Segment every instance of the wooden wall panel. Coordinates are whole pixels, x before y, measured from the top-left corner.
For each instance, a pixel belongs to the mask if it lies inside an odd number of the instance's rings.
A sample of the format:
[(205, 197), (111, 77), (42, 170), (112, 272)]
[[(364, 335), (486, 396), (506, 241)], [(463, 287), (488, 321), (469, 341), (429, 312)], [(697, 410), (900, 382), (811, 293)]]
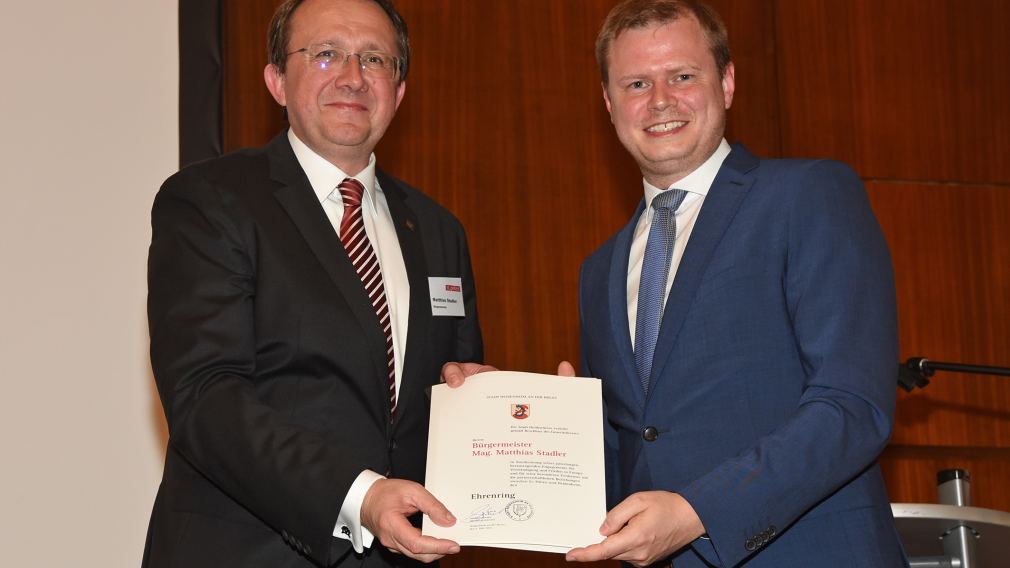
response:
[(892, 444), (884, 453), (881, 459), (882, 470), (889, 483), (889, 491), (892, 502), (911, 503), (937, 503), (937, 485), (935, 472), (945, 469), (967, 469), (971, 474), (971, 493), (973, 506), (1010, 512), (1010, 494), (1007, 490), (1007, 483), (1010, 478), (1010, 451), (1003, 449), (995, 449), (971, 447), (942, 447)]
[(776, 32), (776, 14), (773, 0), (710, 0), (710, 4), (719, 12), (728, 28), (732, 59), (735, 69), (736, 92), (728, 118), (726, 137), (730, 142), (741, 142), (755, 155), (765, 157), (779, 157), (782, 151), (781, 130), (779, 126), (781, 119), (778, 82)]
[[(871, 182), (867, 186), (873, 206), (891, 248), (897, 287), (901, 360), (918, 355), (940, 361), (963, 362), (1010, 367), (1010, 225), (1003, 220), (1010, 211), (1010, 191), (1005, 187), (973, 185)], [(1010, 511), (1010, 468), (1006, 462), (1010, 445), (1010, 378), (938, 372), (925, 389), (899, 395), (892, 446), (883, 459), (893, 500), (909, 502), (935, 502), (935, 470), (955, 466), (969, 469), (979, 485), (989, 488), (981, 504)]]
[(281, 110), (269, 94), (263, 79), (263, 70), (267, 62), (266, 47), (267, 27), (274, 10), (280, 2), (276, 0), (222, 0), (222, 51), (224, 59), (223, 71), (223, 143), (226, 152), (239, 148), (264, 144), (285, 127)]
[[(1010, 191), (1002, 187), (870, 182), (867, 189), (892, 251), (898, 292), (901, 359), (923, 355), (938, 361), (967, 362), (1010, 367), (1010, 225), (1003, 220), (1010, 211)], [(902, 395), (893, 442), (899, 444), (1010, 447), (1010, 378), (976, 376), (939, 372), (926, 389)]]
[(778, 0), (779, 85), (781, 94), (783, 154), (797, 156), (831, 156), (847, 162), (868, 178), (999, 183), (1010, 183), (1010, 160), (1006, 159), (1010, 140), (1010, 77), (1002, 71), (1010, 66), (1010, 3), (999, 0), (833, 0), (813, 3), (807, 0)]
[(394, 125), (376, 152), (385, 167), (434, 196), (462, 219), (471, 240), (488, 361), (503, 367), (551, 372), (560, 358), (577, 358), (576, 288), (579, 261), (627, 219), (642, 188), (636, 168), (610, 132), (591, 48), (598, 22), (609, 7), (608, 2), (581, 2), (577, 12), (566, 3), (529, 0), (506, 2), (454, 2), (404, 1), (397, 3), (411, 28), (412, 44), (418, 59), (408, 81), (407, 95)]
[[(1009, 6), (997, 0), (831, 1), (776, 0), (776, 45), (783, 155), (839, 158), (853, 165), (866, 181), (870, 196), (892, 251), (897, 281), (901, 359), (921, 355), (936, 360), (1010, 366), (1010, 255), (1010, 230), (1004, 220), (1010, 211), (1010, 112), (1003, 102), (1010, 96), (1010, 80), (993, 70), (1010, 63)], [(992, 484), (988, 503), (1010, 510), (1006, 487), (1010, 471), (998, 465), (1010, 439), (1010, 382), (1005, 378), (938, 373), (927, 390), (899, 394), (893, 445), (883, 458), (890, 490), (896, 501), (935, 501), (935, 469), (959, 463), (975, 471), (976, 482)], [(911, 450), (930, 453), (928, 460)]]

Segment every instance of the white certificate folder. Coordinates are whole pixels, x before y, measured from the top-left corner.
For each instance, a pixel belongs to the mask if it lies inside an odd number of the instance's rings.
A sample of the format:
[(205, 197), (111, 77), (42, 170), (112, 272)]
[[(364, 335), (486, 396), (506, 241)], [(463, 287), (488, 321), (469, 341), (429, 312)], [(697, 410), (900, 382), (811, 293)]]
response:
[(424, 516), (423, 534), (453, 540), (461, 545), (497, 547), (562, 553), (570, 549), (601, 542), (599, 528), (606, 516), (601, 393), (600, 380), (500, 371), (473, 375), (458, 389), (438, 384), (432, 391), (425, 487), (458, 518), (453, 527), (440, 527)]

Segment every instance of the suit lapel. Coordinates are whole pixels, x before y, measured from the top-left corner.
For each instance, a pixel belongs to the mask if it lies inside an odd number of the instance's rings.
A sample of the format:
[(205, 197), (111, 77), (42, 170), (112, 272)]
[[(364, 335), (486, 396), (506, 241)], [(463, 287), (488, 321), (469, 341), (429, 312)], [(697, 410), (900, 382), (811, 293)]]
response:
[(281, 134), (269, 144), (267, 154), (269, 159), (271, 179), (280, 184), (274, 195), (294, 223), (316, 257), (344, 299), (371, 348), (370, 353), (375, 373), (372, 381), (380, 400), (385, 400), (385, 384), (382, 380), (386, 375), (385, 345), (386, 339), (364, 288), (348, 257), (338, 236), (329, 221), (288, 143), (286, 134)]
[(610, 311), (610, 326), (613, 332), (619, 358), (628, 380), (626, 384), (631, 386), (631, 390), (639, 407), (644, 407), (645, 397), (636, 370), (628, 320), (627, 290), (628, 268), (630, 248), (639, 218), (644, 209), (644, 200), (642, 200), (626, 226), (618, 233), (614, 246), (608, 281), (608, 300)]
[(424, 367), (423, 362), (425, 342), (431, 322), (430, 305), (428, 294), (427, 268), (419, 221), (412, 209), (407, 205), (405, 193), (394, 179), (377, 169), (376, 174), (385, 196), (396, 232), (410, 287), (410, 298), (406, 347), (403, 359), (403, 366), (398, 401), (397, 424), (402, 411), (411, 407), (404, 401), (411, 401), (427, 383), (414, 377), (413, 372)]
[(741, 146), (735, 146), (721, 167), (703, 204), (683, 257), (677, 271), (665, 308), (655, 352), (650, 381), (650, 392), (655, 391), (652, 387), (663, 374), (669, 358), (690, 307), (698, 290), (698, 286), (712, 258), (714, 251), (721, 240), (753, 182), (754, 178), (746, 174), (758, 165), (758, 160)]

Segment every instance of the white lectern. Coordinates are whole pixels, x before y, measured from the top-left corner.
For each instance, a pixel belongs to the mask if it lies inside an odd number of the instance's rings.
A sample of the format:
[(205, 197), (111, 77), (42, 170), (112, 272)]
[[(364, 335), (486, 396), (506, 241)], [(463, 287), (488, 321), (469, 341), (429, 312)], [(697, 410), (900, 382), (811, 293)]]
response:
[(1000, 568), (1010, 565), (1010, 513), (970, 506), (970, 478), (965, 470), (944, 470), (938, 473), (938, 489), (940, 504), (918, 504), (896, 503), (891, 505), (898, 531), (913, 568)]

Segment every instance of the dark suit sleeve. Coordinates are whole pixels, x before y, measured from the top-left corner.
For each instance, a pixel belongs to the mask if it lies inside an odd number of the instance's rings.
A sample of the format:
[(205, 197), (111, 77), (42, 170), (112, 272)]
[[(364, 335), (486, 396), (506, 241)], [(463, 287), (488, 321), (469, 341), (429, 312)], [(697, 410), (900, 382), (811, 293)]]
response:
[(256, 325), (253, 307), (257, 295), (255, 237), (233, 217), (235, 206), (207, 180), (186, 171), (169, 178), (157, 196), (152, 211), (153, 234), (149, 258), (149, 316), (152, 366), (170, 430), (170, 452), (178, 452), (192, 467), (246, 510), (282, 534), (291, 546), (325, 564), (332, 532), (344, 494), (365, 465), (357, 461), (354, 452), (342, 452), (315, 434), (287, 422), (282, 414), (263, 402), (256, 389)]
[(796, 188), (782, 205), (782, 220), (768, 219), (768, 223), (788, 223), (788, 240), (782, 284), (796, 345), (806, 375), (795, 382), (802, 392), (794, 414), (781, 426), (679, 491), (693, 505), (712, 540), (696, 542), (695, 549), (716, 565), (734, 566), (821, 501), (872, 465), (890, 437), (895, 403), (895, 365), (898, 356), (894, 283), (889, 253), (858, 177), (846, 166), (833, 162), (808, 163), (791, 176)]
[(477, 302), (475, 282), (466, 234), (461, 224), (455, 221), (458, 233), (459, 251), (458, 263), (461, 268), (465, 310), (466, 316), (458, 319), (456, 333), (456, 348), (454, 361), (471, 362), (484, 362), (484, 349), (477, 311)]

